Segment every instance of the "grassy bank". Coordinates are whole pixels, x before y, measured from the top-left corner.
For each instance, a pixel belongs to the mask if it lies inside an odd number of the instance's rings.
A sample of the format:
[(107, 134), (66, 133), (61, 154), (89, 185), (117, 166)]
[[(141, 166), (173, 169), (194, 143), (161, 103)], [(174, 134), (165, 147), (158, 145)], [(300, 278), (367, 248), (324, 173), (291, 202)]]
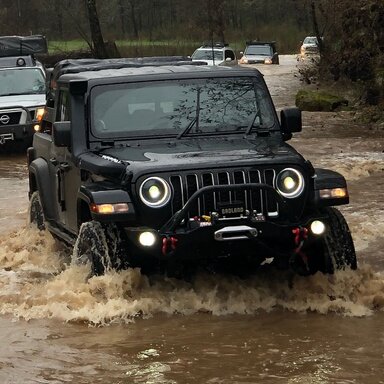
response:
[[(138, 40), (116, 40), (115, 42), (121, 56), (142, 56), (165, 55), (191, 55), (194, 51), (202, 43), (187, 41), (160, 41)], [(81, 51), (88, 51), (89, 47), (84, 40), (72, 40), (68, 41), (49, 41), (49, 53), (53, 55), (63, 53)]]
[[(138, 40), (116, 40), (115, 42), (121, 56), (125, 57), (148, 56), (179, 55), (187, 56), (192, 54), (202, 43), (201, 41), (177, 40), (172, 40), (154, 41), (142, 39)], [(53, 55), (64, 54), (70, 52), (87, 51), (90, 49), (84, 40), (70, 40), (68, 41), (49, 41), (49, 53)], [(279, 53), (283, 54), (288, 53), (296, 53), (297, 51), (298, 42), (295, 38), (291, 38), (289, 44), (283, 48), (282, 44), (277, 39), (278, 48)], [(228, 40), (231, 46), (235, 51), (238, 57), (241, 57), (240, 52), (244, 50), (246, 40), (250, 40), (252, 38), (243, 38), (237, 37), (236, 39)], [(264, 38), (260, 40), (269, 40)]]

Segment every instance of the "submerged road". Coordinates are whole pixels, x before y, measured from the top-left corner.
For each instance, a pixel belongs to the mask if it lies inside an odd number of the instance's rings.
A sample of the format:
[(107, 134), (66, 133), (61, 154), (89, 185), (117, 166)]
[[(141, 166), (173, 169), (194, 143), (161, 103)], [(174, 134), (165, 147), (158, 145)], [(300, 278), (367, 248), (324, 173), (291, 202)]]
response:
[[(351, 204), (341, 209), (350, 225), (357, 251), (359, 267), (356, 272), (339, 272), (332, 276), (316, 275), (308, 278), (279, 274), (266, 270), (249, 279), (216, 275), (198, 275), (191, 283), (159, 276), (149, 279), (137, 270), (112, 273), (85, 281), (86, 270), (65, 265), (71, 252), (56, 243), (48, 233), (39, 232), (27, 225), (28, 181), (25, 155), (0, 155), (0, 383), (206, 383), (344, 383), (384, 383), (384, 236), (384, 131), (377, 129), (370, 129), (354, 121), (353, 112), (336, 113), (303, 113), (304, 129), (289, 142), (315, 165), (337, 170), (344, 174), (349, 184)], [(277, 109), (293, 105), (295, 92), (302, 86), (297, 76), (295, 56), (282, 56), (280, 66), (260, 66), (270, 90)]]

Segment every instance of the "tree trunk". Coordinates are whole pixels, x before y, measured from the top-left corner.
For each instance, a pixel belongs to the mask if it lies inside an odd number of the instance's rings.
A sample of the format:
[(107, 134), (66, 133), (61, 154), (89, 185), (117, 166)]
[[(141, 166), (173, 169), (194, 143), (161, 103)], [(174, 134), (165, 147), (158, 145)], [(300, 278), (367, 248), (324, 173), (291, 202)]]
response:
[(138, 24), (137, 22), (135, 2), (132, 0), (130, 0), (129, 3), (130, 5), (131, 17), (133, 32), (134, 37), (137, 38), (139, 37), (138, 30)]
[(87, 0), (87, 4), (88, 16), (91, 34), (91, 38), (93, 43), (93, 53), (96, 58), (108, 58), (108, 54), (104, 40), (102, 34), (96, 6), (96, 0)]
[(62, 1), (60, 0), (55, 0), (54, 7), (55, 12), (56, 16), (57, 24), (57, 32), (60, 39), (63, 39), (63, 18)]
[(127, 20), (126, 15), (126, 9), (124, 5), (123, 0), (119, 0), (118, 4), (119, 14), (120, 14), (121, 26), (122, 35), (125, 37), (126, 35), (126, 24)]
[(311, 0), (311, 14), (314, 31), (317, 38), (318, 45), (320, 56), (323, 52), (323, 44), (322, 37), (320, 33), (318, 24), (317, 20), (316, 9), (315, 0)]

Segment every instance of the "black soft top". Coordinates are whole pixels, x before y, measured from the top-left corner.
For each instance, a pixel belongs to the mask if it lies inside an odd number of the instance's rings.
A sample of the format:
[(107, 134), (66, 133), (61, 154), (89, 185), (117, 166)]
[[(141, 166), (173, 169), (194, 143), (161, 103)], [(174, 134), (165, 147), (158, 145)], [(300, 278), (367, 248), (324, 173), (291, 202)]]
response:
[(58, 62), (52, 70), (47, 72), (47, 99), (54, 99), (58, 83), (62, 83), (67, 84), (72, 82), (95, 81), (99, 84), (104, 83), (109, 83), (113, 78), (113, 82), (118, 82), (155, 79), (166, 79), (170, 77), (175, 78), (210, 77), (251, 76), (262, 77), (261, 73), (256, 69), (237, 66), (208, 66), (205, 62), (193, 61), (189, 58), (181, 56), (164, 56), (160, 57), (149, 57), (133, 58), (111, 59), (81, 59), (65, 60)]
[(205, 62), (193, 61), (189, 58), (181, 56), (162, 56), (160, 57), (149, 57), (133, 58), (111, 59), (90, 59), (64, 60), (57, 63), (50, 74), (50, 79), (51, 87), (55, 88), (58, 80), (65, 82), (65, 83), (73, 80), (99, 80), (120, 77), (137, 76), (165, 75), (175, 73), (188, 75), (199, 73), (203, 76), (215, 76), (246, 75), (257, 76), (261, 76), (260, 72), (256, 69), (237, 66), (208, 66)]
[[(65, 74), (74, 74), (86, 72), (91, 72), (96, 73), (100, 71), (121, 69), (126, 68), (136, 68), (152, 66), (163, 66), (167, 65), (178, 66), (189, 64), (198, 66), (199, 65), (206, 65), (206, 62), (192, 62), (191, 58), (183, 56), (159, 56), (155, 57), (126, 58), (108, 59), (73, 59), (63, 60), (57, 63), (54, 67), (51, 74), (51, 81), (57, 81), (59, 77)], [(96, 75), (90, 77), (100, 77)]]
[(23, 56), (32, 55), (40, 53), (48, 53), (47, 42), (45, 36), (41, 35), (32, 35), (30, 36), (0, 36), (0, 57)]

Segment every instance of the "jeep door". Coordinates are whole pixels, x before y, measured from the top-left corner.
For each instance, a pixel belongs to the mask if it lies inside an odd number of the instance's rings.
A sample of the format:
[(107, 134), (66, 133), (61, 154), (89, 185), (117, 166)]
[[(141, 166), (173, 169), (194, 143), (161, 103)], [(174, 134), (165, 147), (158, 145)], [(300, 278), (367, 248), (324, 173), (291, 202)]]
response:
[[(67, 230), (73, 233), (77, 234), (77, 196), (80, 185), (80, 171), (74, 165), (70, 147), (57, 147), (52, 140), (51, 146), (50, 167), (50, 171), (52, 183), (55, 187), (56, 201), (58, 210), (58, 223)], [(71, 121), (71, 109), (69, 92), (65, 89), (61, 89), (57, 97), (57, 106), (54, 112), (54, 122)], [(54, 130), (54, 125), (52, 129)]]

